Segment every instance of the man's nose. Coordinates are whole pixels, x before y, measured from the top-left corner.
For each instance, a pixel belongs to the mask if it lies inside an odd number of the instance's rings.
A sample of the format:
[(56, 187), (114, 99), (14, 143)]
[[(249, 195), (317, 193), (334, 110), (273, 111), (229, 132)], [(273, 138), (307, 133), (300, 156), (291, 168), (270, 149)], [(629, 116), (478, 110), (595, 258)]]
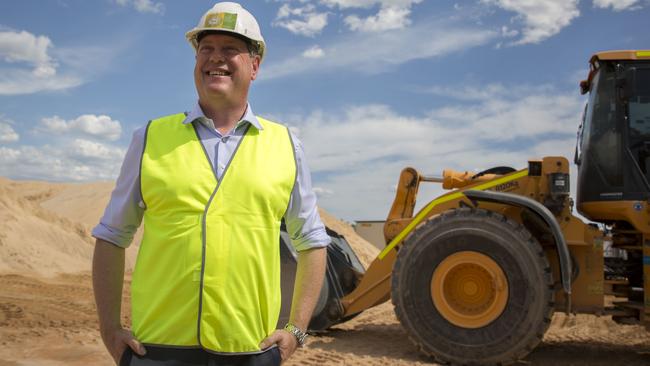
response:
[(224, 53), (218, 50), (214, 50), (210, 55), (209, 57), (209, 61), (215, 63), (225, 62), (225, 58)]

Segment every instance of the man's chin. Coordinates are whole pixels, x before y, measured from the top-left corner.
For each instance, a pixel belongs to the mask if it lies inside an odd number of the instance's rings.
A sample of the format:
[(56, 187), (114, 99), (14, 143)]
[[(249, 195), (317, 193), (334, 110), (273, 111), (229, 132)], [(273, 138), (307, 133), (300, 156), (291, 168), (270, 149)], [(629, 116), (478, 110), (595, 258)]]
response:
[(221, 97), (225, 96), (229, 94), (229, 89), (223, 86), (210, 86), (206, 88), (205, 87), (205, 91), (208, 96), (213, 97)]

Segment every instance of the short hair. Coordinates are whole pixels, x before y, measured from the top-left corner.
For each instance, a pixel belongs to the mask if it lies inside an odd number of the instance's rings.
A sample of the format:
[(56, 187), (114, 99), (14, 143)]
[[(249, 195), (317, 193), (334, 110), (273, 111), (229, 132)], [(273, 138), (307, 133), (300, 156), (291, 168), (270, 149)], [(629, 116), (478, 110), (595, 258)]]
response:
[(248, 51), (251, 56), (258, 56), (260, 55), (258, 43), (248, 38), (236, 33), (217, 30), (206, 30), (198, 33), (196, 36), (197, 47), (201, 40), (206, 36), (212, 34), (222, 34), (234, 37), (239, 39), (245, 42)]

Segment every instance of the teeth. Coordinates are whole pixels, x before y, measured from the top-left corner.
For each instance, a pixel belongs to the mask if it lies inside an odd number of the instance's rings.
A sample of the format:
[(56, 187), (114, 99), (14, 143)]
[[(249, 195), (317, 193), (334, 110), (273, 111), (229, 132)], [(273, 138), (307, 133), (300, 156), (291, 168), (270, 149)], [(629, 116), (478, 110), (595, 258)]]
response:
[(224, 76), (228, 75), (228, 73), (223, 71), (210, 71), (207, 73), (211, 76)]

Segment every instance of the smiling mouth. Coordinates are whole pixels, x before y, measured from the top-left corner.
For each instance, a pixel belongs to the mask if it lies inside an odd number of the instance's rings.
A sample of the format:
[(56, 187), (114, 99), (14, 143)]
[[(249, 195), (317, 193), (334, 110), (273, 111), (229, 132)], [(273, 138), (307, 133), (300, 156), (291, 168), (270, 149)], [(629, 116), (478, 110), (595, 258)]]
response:
[(230, 76), (231, 74), (230, 72), (224, 71), (209, 71), (205, 73), (210, 76)]

